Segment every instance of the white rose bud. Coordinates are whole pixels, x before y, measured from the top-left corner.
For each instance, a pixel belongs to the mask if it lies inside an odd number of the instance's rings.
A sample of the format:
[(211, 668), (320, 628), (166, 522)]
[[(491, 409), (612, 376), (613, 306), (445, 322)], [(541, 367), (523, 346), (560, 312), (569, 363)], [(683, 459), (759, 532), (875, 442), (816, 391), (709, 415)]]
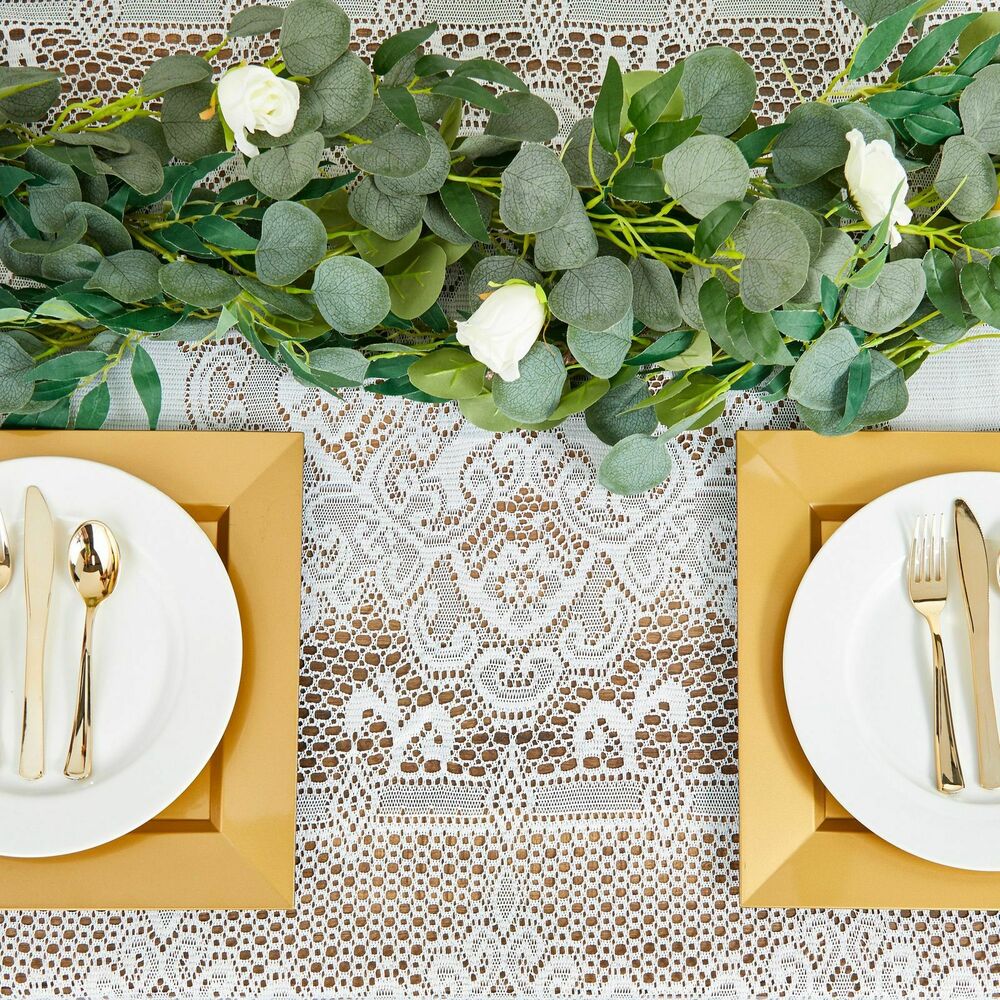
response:
[(912, 218), (912, 211), (906, 204), (908, 186), (906, 173), (886, 141), (879, 139), (867, 143), (859, 130), (853, 129), (845, 135), (850, 146), (844, 170), (850, 194), (867, 224), (873, 228), (891, 214), (888, 236), (891, 248), (897, 246), (902, 238), (896, 226), (908, 224)]
[(546, 312), (543, 293), (537, 286), (520, 283), (502, 285), (490, 294), (470, 318), (457, 324), (457, 341), (468, 348), (473, 357), (485, 365), (508, 383), (519, 378), (519, 362), (528, 352), (537, 339), (544, 324)]
[(221, 79), (218, 86), (218, 102), (223, 118), (233, 133), (237, 148), (250, 158), (258, 155), (259, 149), (247, 140), (247, 133), (263, 131), (274, 137), (279, 137), (291, 131), (298, 113), (300, 98), (299, 89), (295, 83), (277, 76), (265, 66), (249, 65), (229, 70)]

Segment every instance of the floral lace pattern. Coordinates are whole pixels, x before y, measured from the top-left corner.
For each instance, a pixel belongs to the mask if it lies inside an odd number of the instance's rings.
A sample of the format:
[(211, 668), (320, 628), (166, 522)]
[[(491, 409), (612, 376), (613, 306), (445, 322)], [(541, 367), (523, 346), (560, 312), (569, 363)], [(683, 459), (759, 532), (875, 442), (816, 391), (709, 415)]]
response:
[[(595, 483), (604, 450), (576, 418), (545, 435), (488, 434), (465, 423), (454, 406), (428, 407), (349, 391), (342, 402), (304, 388), (233, 339), (207, 346), (151, 346), (164, 386), (163, 428), (302, 430), (306, 437), (296, 912), (7, 912), (0, 915), (0, 996), (77, 998), (220, 997), (648, 996), (681, 998), (980, 997), (1000, 992), (997, 916), (966, 912), (745, 910), (738, 906), (734, 432), (741, 427), (790, 427), (793, 413), (744, 395), (715, 426), (671, 441), (675, 472), (664, 488), (637, 498), (612, 497)], [(663, 64), (710, 40), (738, 46), (761, 72), (761, 115), (778, 114), (791, 92), (782, 61), (804, 93), (814, 91), (856, 39), (856, 26), (834, 21), (825, 0), (698, 0), (696, 4), (546, 0), (373, 5), (359, 0), (347, 6), (370, 27), (370, 47), (391, 30), (438, 18), (446, 45), (519, 63), (531, 85), (558, 96), (566, 113), (580, 111), (612, 50), (633, 67)], [(233, 4), (214, 0), (9, 1), (0, 3), (0, 58), (61, 63), (80, 92), (122, 87), (167, 43), (194, 49), (220, 39)], [(898, 426), (995, 428), (1000, 377), (987, 344), (935, 359), (912, 380), (913, 404)], [(114, 376), (111, 427), (141, 427), (142, 408), (122, 373)], [(109, 61), (120, 75), (96, 78)]]

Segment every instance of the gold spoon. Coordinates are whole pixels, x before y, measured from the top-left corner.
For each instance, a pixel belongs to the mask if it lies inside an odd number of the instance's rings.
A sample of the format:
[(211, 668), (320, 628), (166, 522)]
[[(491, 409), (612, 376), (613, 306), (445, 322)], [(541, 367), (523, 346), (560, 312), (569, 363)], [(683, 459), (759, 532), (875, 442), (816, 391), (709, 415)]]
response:
[(70, 743), (63, 773), (71, 779), (88, 779), (92, 769), (91, 752), (91, 662), (93, 625), (98, 605), (112, 593), (117, 581), (120, 564), (120, 553), (115, 537), (107, 526), (98, 521), (88, 521), (79, 526), (72, 537), (69, 546), (69, 568), (71, 577), (86, 606), (86, 611), (77, 700)]
[(0, 516), (0, 593), (4, 590), (10, 582), (12, 575), (12, 563), (5, 523), (1, 514)]

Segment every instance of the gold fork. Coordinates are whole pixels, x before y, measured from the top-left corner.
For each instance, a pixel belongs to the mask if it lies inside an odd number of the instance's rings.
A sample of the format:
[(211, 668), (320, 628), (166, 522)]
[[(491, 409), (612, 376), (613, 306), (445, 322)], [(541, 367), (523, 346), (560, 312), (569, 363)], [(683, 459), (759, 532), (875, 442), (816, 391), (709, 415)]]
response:
[(940, 792), (953, 793), (965, 787), (957, 746), (949, 696), (944, 650), (940, 627), (940, 619), (947, 597), (947, 551), (943, 531), (943, 515), (925, 516), (917, 519), (910, 548), (908, 573), (909, 597), (915, 609), (926, 619), (932, 636), (934, 684), (934, 744), (937, 788)]

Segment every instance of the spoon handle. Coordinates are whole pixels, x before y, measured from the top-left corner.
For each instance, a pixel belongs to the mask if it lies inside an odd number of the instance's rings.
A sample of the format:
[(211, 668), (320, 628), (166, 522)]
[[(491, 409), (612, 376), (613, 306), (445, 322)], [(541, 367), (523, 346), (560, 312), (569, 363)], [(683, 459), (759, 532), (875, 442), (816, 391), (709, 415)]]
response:
[(93, 624), (97, 607), (89, 604), (86, 609), (76, 708), (74, 714), (72, 732), (64, 769), (65, 776), (72, 779), (81, 780), (89, 778), (92, 770), (91, 753), (92, 714), (91, 709), (91, 668)]

